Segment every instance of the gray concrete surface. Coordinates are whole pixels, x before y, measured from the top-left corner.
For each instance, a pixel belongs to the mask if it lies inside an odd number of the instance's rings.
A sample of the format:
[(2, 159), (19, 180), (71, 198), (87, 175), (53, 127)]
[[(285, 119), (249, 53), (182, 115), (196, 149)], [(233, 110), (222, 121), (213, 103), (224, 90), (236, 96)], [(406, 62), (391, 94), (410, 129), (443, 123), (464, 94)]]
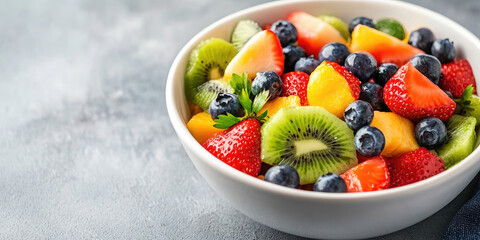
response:
[[(174, 0), (103, 0), (66, 1), (54, 0), (0, 0), (0, 189), (0, 239), (301, 239), (258, 224), (238, 212), (217, 196), (196, 171), (181, 146), (172, 128), (166, 112), (164, 91), (167, 72), (176, 54), (185, 43), (200, 30), (216, 20), (238, 10), (264, 2), (260, 0)], [(407, 229), (378, 239), (438, 239), (455, 212), (468, 196), (470, 191), (465, 191), (460, 197), (429, 219)], [(419, 0), (415, 2), (451, 17), (479, 36), (480, 1)]]

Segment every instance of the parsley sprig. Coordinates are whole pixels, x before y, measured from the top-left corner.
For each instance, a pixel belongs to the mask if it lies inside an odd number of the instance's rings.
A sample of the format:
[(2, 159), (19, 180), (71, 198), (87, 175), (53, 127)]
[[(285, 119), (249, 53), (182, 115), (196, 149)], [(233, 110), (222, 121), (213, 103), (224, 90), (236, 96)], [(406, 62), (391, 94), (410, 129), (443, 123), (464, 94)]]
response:
[(212, 126), (221, 129), (225, 129), (229, 128), (242, 120), (254, 118), (258, 120), (261, 123), (266, 122), (265, 118), (267, 117), (267, 111), (264, 111), (261, 115), (257, 115), (268, 100), (268, 90), (262, 92), (255, 96), (253, 102), (250, 97), (251, 93), (251, 82), (248, 78), (248, 74), (244, 73), (241, 76), (237, 74), (233, 74), (231, 79), (230, 84), (238, 98), (241, 105), (245, 111), (245, 115), (242, 117), (236, 117), (229, 113), (226, 115), (221, 115), (214, 121), (217, 123)]

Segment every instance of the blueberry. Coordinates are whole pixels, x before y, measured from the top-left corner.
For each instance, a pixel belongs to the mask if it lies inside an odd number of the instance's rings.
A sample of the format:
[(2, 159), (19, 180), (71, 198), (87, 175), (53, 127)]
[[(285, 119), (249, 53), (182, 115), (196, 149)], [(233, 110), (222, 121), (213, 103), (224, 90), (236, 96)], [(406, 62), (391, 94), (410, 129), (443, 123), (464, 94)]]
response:
[(280, 40), (282, 47), (284, 47), (288, 45), (296, 42), (298, 37), (298, 33), (296, 28), (293, 24), (288, 21), (284, 20), (279, 20), (271, 25), (270, 30), (274, 32)]
[(328, 173), (318, 178), (314, 185), (314, 189), (313, 190), (317, 192), (346, 192), (347, 190), (347, 186), (344, 180), (340, 175), (332, 173)]
[(357, 131), (354, 138), (354, 144), (357, 151), (362, 155), (368, 158), (372, 157), (377, 156), (382, 152), (385, 146), (385, 138), (382, 132), (378, 128), (371, 126), (364, 126)]
[(433, 56), (437, 57), (439, 61), (443, 64), (453, 61), (455, 57), (456, 53), (455, 48), (453, 44), (454, 43), (448, 40), (450, 39), (439, 39), (434, 42), (431, 48), (431, 52)]
[(291, 44), (283, 48), (283, 52), (285, 60), (284, 63), (284, 73), (290, 72), (294, 70), (295, 66), (295, 64), (300, 58), (305, 57), (306, 57), (306, 54), (304, 50), (300, 47), (296, 45)]
[(350, 22), (349, 26), (349, 30), (350, 34), (351, 34), (356, 26), (360, 24), (365, 25), (372, 28), (375, 28), (375, 25), (372, 19), (364, 17), (356, 17)]
[(361, 88), (359, 99), (367, 102), (372, 106), (374, 110), (383, 111), (387, 108), (386, 107), (383, 97), (383, 87), (376, 83), (368, 82), (366, 82), (361, 84), (360, 88)]
[(430, 53), (431, 47), (435, 39), (433, 34), (431, 30), (427, 28), (421, 28), (412, 32), (409, 37), (408, 43), (414, 47), (424, 51), (426, 53)]
[(210, 103), (209, 108), (209, 112), (211, 116), (214, 120), (218, 118), (219, 115), (227, 115), (227, 113), (230, 113), (235, 116), (239, 117), (243, 115), (243, 110), (240, 103), (238, 98), (237, 95), (230, 93), (219, 93), (217, 97)]
[(309, 74), (315, 70), (318, 65), (320, 65), (320, 62), (312, 57), (312, 56), (308, 57), (305, 57), (301, 58), (296, 62), (294, 71), (301, 71), (306, 73)]
[(282, 82), (279, 75), (277, 73), (270, 71), (266, 71), (268, 72), (261, 72), (257, 73), (255, 78), (252, 82), (251, 89), (251, 91), (253, 95), (257, 95), (262, 92), (262, 91), (267, 90), (269, 91), (268, 96), (270, 100), (275, 98), (280, 95), (280, 94), (282, 90)]
[(442, 74), (441, 71), (441, 64), (439, 60), (435, 57), (431, 55), (425, 54), (418, 54), (416, 55), (410, 59), (410, 63), (419, 71), (431, 81), (435, 84), (438, 84)]
[(447, 131), (446, 127), (442, 121), (438, 118), (430, 117), (431, 118), (426, 118), (417, 123), (415, 127), (415, 137), (420, 146), (424, 147), (428, 149), (432, 149), (444, 143), (447, 135)]
[(377, 68), (377, 63), (374, 57), (370, 54), (366, 52), (356, 52), (349, 55), (345, 60), (345, 68), (358, 78), (360, 81), (365, 82), (372, 78)]
[(330, 43), (324, 46), (321, 50), (318, 57), (320, 63), (324, 61), (335, 62), (342, 66), (344, 65), (344, 62), (346, 58), (350, 53), (350, 52), (347, 46), (341, 43), (333, 42), (335, 43)]
[(363, 127), (368, 125), (372, 122), (374, 114), (374, 110), (368, 102), (360, 100), (358, 100), (349, 104), (346, 109), (344, 113), (344, 118), (345, 122), (350, 129), (356, 131)]
[(283, 186), (294, 188), (298, 188), (299, 187), (300, 179), (297, 170), (289, 165), (284, 164), (282, 165), (274, 166), (272, 167), (266, 172), (265, 177), (265, 181), (269, 182)]
[(398, 71), (399, 67), (396, 65), (392, 63), (382, 63), (376, 71), (374, 77), (375, 82), (381, 86), (383, 87), (392, 76)]

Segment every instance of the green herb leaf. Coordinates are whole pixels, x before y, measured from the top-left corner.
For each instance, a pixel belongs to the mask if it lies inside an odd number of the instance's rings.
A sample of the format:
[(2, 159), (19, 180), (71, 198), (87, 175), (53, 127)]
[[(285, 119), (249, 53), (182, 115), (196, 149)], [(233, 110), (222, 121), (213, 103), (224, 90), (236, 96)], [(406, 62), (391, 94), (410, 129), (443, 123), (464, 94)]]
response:
[(268, 95), (269, 91), (268, 90), (264, 90), (266, 91), (263, 91), (256, 96), (253, 102), (252, 111), (254, 113), (259, 113), (262, 108), (268, 100)]
[(260, 116), (258, 116), (259, 121), (262, 121), (266, 119), (264, 118), (266, 118), (268, 114), (268, 110), (264, 111)]
[(220, 115), (219, 114), (218, 119), (215, 120), (216, 124), (212, 125), (216, 128), (223, 129), (227, 129), (239, 122), (241, 121), (241, 119), (232, 115), (231, 113), (227, 113), (227, 115)]

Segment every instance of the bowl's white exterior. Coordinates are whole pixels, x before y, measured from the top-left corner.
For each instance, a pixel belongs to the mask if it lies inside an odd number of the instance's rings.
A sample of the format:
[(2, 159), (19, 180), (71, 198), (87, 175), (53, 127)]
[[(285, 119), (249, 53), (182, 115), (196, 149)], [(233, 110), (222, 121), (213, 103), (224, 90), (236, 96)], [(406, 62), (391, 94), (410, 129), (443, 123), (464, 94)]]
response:
[(366, 1), (344, 0), (320, 1), (280, 1), (261, 5), (241, 11), (220, 20), (206, 28), (189, 41), (177, 56), (170, 70), (167, 82), (166, 97), (169, 116), (180, 140), (197, 169), (214, 190), (226, 199), (237, 209), (254, 220), (278, 230), (297, 235), (314, 238), (343, 239), (355, 239), (371, 237), (390, 233), (412, 225), (428, 217), (443, 207), (462, 191), (480, 169), (480, 152), (477, 148), (469, 157), (447, 171), (421, 182), (398, 188), (375, 192), (343, 194), (318, 193), (287, 188), (268, 183), (252, 177), (235, 170), (214, 157), (201, 147), (187, 130), (186, 123), (190, 117), (183, 90), (183, 78), (190, 51), (202, 40), (212, 37), (229, 39), (232, 28), (240, 19), (252, 19), (264, 24), (286, 17), (291, 11), (302, 10), (316, 15), (325, 14), (337, 16), (348, 22), (356, 16), (367, 16), (377, 19), (388, 17), (399, 19), (408, 31), (423, 26), (428, 26), (435, 34), (437, 38), (447, 37), (454, 41), (458, 52), (469, 60), (474, 70), (479, 86), (480, 72), (480, 41), (471, 33), (456, 23), (434, 12), (411, 4), (395, 1), (370, 0)]

